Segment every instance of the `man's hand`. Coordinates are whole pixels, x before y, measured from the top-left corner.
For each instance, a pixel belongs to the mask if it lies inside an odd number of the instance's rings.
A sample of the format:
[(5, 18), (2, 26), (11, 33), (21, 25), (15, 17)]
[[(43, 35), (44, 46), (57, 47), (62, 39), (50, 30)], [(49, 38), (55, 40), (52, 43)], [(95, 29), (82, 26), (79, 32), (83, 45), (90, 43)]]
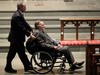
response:
[(34, 30), (32, 30), (32, 33), (34, 33)]
[(54, 49), (57, 50), (58, 50), (58, 46), (54, 46)]
[(62, 45), (58, 44), (58, 47), (62, 48)]
[(34, 39), (32, 40), (36, 39), (36, 37), (32, 35), (30, 35), (30, 38)]

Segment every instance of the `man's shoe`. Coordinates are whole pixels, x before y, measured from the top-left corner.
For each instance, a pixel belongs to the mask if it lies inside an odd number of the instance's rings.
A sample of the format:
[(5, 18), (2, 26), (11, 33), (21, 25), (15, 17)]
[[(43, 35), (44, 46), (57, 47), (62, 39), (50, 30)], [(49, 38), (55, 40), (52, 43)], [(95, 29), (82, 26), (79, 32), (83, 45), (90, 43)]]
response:
[(25, 73), (26, 74), (30, 73), (29, 70), (25, 70), (24, 74)]
[(9, 73), (17, 73), (17, 70), (11, 69), (13, 68), (7, 69), (5, 67), (5, 71)]
[(83, 61), (79, 63), (77, 62), (76, 61), (76, 65), (80, 66), (85, 62)]
[(29, 72), (27, 71), (32, 70), (34, 69), (31, 67), (27, 68), (25, 68), (25, 72)]
[(71, 71), (74, 71), (75, 69), (79, 69), (83, 67), (84, 66), (79, 66), (75, 64), (71, 66), (72, 67), (68, 69)]

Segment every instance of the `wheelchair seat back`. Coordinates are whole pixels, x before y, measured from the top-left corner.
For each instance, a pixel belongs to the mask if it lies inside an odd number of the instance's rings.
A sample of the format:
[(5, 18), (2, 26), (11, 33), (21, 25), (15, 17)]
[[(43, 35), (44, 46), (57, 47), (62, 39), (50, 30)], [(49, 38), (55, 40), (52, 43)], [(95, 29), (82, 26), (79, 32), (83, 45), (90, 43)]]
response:
[(37, 47), (36, 43), (36, 39), (34, 40), (33, 41), (30, 37), (26, 42), (26, 48), (27, 50), (31, 55), (36, 51)]

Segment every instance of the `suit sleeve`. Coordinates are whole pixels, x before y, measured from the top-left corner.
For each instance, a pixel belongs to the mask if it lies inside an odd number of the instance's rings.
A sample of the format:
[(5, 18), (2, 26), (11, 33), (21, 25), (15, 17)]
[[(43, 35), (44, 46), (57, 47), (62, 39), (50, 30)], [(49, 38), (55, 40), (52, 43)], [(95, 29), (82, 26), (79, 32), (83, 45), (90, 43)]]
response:
[[(17, 16), (15, 20), (19, 28), (26, 36), (30, 36), (30, 32), (29, 31), (24, 24), (20, 16), (18, 16), (18, 18)], [(31, 28), (30, 29), (31, 31)]]
[(36, 36), (37, 41), (43, 48), (48, 49), (49, 48), (50, 49), (54, 49), (54, 45), (52, 45), (45, 43), (44, 39), (39, 33), (35, 33), (34, 36)]
[(31, 31), (33, 30), (31, 26), (25, 21), (25, 25), (28, 30)]

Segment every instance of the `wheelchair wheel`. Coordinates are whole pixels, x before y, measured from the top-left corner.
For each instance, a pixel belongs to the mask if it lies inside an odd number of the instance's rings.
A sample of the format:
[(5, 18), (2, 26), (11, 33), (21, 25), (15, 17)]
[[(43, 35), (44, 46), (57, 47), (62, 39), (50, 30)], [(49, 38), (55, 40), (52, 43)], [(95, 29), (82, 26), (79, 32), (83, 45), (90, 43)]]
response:
[(60, 68), (56, 71), (60, 74), (62, 74), (64, 71), (64, 69), (62, 68)]
[(49, 53), (42, 51), (38, 51), (40, 52), (36, 52), (36, 53), (32, 55), (31, 62), (33, 69), (36, 73), (43, 74), (45, 74), (51, 71), (53, 67), (53, 59)]
[(56, 71), (60, 74), (62, 74), (64, 71), (65, 67), (66, 67), (64, 63), (60, 64), (60, 68)]

